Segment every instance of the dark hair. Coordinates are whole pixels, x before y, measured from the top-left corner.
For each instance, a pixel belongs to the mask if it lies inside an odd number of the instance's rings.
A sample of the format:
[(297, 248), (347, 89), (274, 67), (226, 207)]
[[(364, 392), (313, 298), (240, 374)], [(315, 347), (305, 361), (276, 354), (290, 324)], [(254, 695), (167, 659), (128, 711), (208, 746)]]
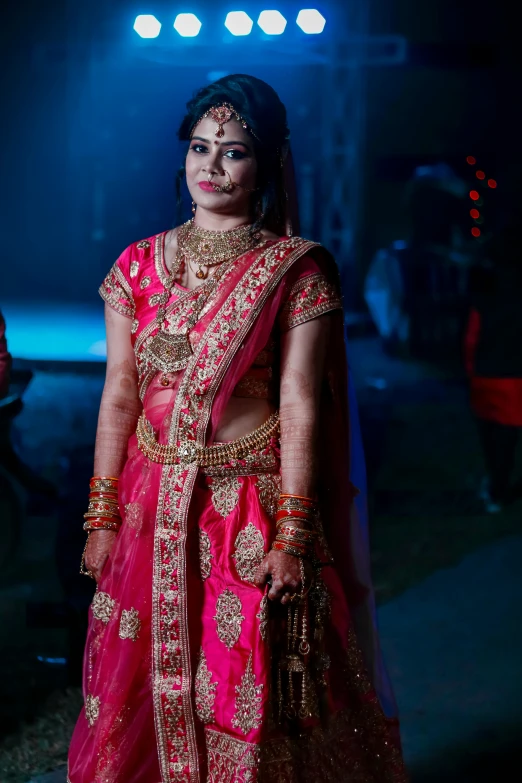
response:
[[(253, 132), (252, 139), (258, 165), (257, 174), (257, 190), (253, 195), (252, 206), (257, 228), (264, 226), (278, 233), (283, 231), (286, 195), (284, 185), (282, 162), (287, 149), (289, 136), (286, 109), (274, 89), (265, 82), (252, 76), (239, 74), (224, 77), (199, 90), (187, 104), (187, 112), (178, 130), (178, 136), (181, 141), (189, 141), (192, 131), (200, 119), (210, 108), (226, 103), (231, 104)], [(178, 173), (177, 182), (178, 200), (181, 192), (181, 181), (184, 175), (184, 167)]]

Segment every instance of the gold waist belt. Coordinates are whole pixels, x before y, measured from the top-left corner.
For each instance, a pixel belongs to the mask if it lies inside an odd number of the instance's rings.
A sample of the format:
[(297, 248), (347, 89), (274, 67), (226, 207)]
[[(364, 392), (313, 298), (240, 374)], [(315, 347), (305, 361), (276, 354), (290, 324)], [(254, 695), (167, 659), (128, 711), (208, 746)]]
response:
[(139, 418), (136, 432), (139, 448), (144, 455), (153, 462), (164, 464), (196, 465), (200, 467), (211, 467), (224, 465), (233, 460), (246, 458), (254, 450), (260, 450), (266, 448), (270, 443), (271, 439), (279, 434), (279, 415), (277, 411), (261, 426), (249, 434), (234, 441), (207, 446), (199, 446), (191, 442), (182, 442), (179, 447), (158, 443), (153, 427), (143, 413)]

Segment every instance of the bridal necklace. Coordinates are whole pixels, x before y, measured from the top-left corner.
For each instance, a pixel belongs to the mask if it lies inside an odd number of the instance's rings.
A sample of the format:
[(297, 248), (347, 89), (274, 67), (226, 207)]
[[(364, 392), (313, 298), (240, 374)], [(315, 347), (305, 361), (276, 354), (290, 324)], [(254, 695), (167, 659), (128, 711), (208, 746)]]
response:
[[(213, 231), (196, 226), (193, 218), (178, 229), (177, 240), (177, 252), (168, 277), (163, 283), (164, 291), (160, 294), (155, 295), (155, 303), (159, 305), (155, 321), (159, 330), (147, 348), (148, 360), (162, 373), (161, 384), (169, 385), (168, 373), (176, 372), (186, 367), (193, 353), (189, 337), (190, 332), (197, 323), (206, 304), (220, 279), (228, 268), (229, 262), (255, 247), (260, 242), (260, 233), (253, 233), (250, 224), (226, 231)], [(196, 278), (205, 280), (204, 284), (196, 288), (197, 294), (194, 299), (192, 310), (188, 316), (182, 330), (175, 334), (165, 331), (164, 326), (166, 307), (176, 280), (182, 272), (186, 262), (197, 267)], [(220, 265), (212, 277), (208, 279), (208, 268)]]
[(260, 232), (252, 232), (252, 225), (244, 225), (237, 228), (225, 231), (212, 231), (196, 225), (193, 218), (179, 228), (177, 237), (178, 247), (171, 274), (178, 275), (184, 261), (197, 268), (196, 275), (197, 279), (206, 280), (209, 268), (216, 266), (244, 254), (258, 244), (260, 240)]

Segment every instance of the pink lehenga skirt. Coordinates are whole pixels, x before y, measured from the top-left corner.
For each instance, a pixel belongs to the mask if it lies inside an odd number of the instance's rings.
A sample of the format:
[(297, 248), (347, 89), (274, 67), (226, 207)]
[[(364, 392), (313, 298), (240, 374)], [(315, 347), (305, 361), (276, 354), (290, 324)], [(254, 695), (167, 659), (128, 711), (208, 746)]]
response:
[[(385, 718), (364, 669), (350, 619), (350, 612), (334, 565), (324, 567), (309, 597), (312, 612), (324, 629), (316, 713), (301, 721), (282, 720), (278, 692), (277, 659), (286, 634), (287, 609), (271, 602), (252, 582), (255, 569), (268, 550), (275, 535), (274, 517), (280, 489), (279, 454), (276, 441), (258, 455), (262, 470), (228, 465), (199, 473), (191, 499), (186, 547), (186, 582), (192, 679), (191, 702), (195, 719), (198, 769), (191, 771), (190, 781), (221, 783), (251, 783), (265, 781), (317, 783), (321, 780), (356, 783), (406, 781), (395, 727)], [(169, 783), (176, 778), (176, 759), (169, 759), (169, 777), (162, 776), (159, 749), (155, 727), (153, 645), (161, 643), (152, 626), (155, 521), (163, 466), (152, 462), (140, 452), (134, 435), (129, 442), (129, 457), (120, 479), (120, 501), (123, 523), (93, 599), (85, 655), (83, 684), (85, 704), (76, 726), (69, 751), (68, 783)]]

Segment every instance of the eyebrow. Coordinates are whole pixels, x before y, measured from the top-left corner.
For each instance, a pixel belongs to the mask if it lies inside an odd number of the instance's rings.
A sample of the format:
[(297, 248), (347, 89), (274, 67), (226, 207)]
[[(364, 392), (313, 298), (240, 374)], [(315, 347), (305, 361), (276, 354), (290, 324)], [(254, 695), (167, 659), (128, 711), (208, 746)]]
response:
[[(241, 141), (226, 141), (224, 142), (220, 142), (221, 145), (239, 145), (245, 147), (246, 149), (250, 149), (249, 145)], [(197, 136), (192, 136), (191, 141), (195, 140), (199, 140), (209, 144), (212, 142), (210, 140), (203, 137)]]

